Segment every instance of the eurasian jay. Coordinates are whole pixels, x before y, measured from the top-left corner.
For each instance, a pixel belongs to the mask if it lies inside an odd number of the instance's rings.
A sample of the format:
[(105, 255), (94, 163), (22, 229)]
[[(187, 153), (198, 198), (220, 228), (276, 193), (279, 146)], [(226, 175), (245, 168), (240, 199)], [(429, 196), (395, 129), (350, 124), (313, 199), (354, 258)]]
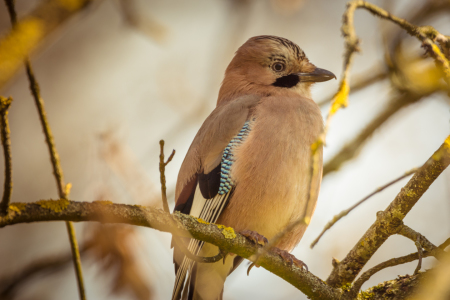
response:
[[(222, 224), (233, 228), (239, 232), (255, 232), (269, 239), (300, 218), (305, 211), (309, 184), (311, 146), (323, 130), (323, 122), (320, 109), (311, 98), (310, 86), (315, 82), (326, 81), (336, 77), (333, 73), (313, 66), (299, 46), (287, 39), (274, 36), (257, 36), (251, 38), (238, 49), (227, 69), (220, 89), (216, 107), (204, 122), (194, 139), (181, 166), (176, 186), (176, 211), (194, 216), (208, 222)], [(174, 259), (176, 278), (172, 299), (218, 300), (223, 298), (223, 289), (226, 278), (242, 262), (243, 258), (231, 255), (216, 263), (197, 263), (185, 257), (183, 253), (175, 246)], [(289, 252), (298, 244), (308, 225), (300, 224), (284, 235), (275, 246)], [(219, 251), (217, 247), (191, 238), (186, 244), (192, 253), (202, 256), (215, 256)], [(322, 175), (320, 170), (313, 186), (319, 188)], [(319, 163), (322, 171), (322, 148)], [(313, 207), (318, 199), (310, 199)]]

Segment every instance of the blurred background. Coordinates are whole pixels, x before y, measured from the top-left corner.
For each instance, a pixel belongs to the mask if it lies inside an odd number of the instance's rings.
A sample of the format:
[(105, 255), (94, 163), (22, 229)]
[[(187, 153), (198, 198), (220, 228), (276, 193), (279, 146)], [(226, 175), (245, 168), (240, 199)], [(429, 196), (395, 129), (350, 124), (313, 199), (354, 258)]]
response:
[[(71, 199), (80, 201), (109, 200), (119, 203), (161, 206), (159, 187), (159, 139), (166, 139), (166, 155), (174, 148), (178, 152), (167, 168), (168, 193), (172, 209), (177, 173), (192, 139), (206, 117), (213, 110), (224, 71), (236, 49), (254, 35), (278, 35), (296, 42), (315, 65), (333, 72), (340, 78), (344, 42), (339, 31), (346, 0), (134, 0), (130, 1), (98, 0), (75, 13), (41, 42), (31, 59), (42, 93), (67, 182), (72, 183)], [(367, 11), (358, 11), (355, 16), (356, 32), (362, 40), (361, 54), (356, 54), (352, 70), (352, 85), (360, 85), (351, 95), (349, 107), (338, 112), (332, 121), (324, 154), (327, 165), (315, 215), (301, 242), (293, 253), (307, 264), (311, 272), (325, 280), (331, 271), (331, 258), (342, 259), (375, 220), (376, 212), (385, 209), (405, 183), (406, 179), (377, 195), (342, 220), (326, 234), (313, 250), (309, 246), (331, 218), (377, 188), (424, 162), (442, 143), (450, 131), (450, 99), (432, 59), (427, 57), (419, 41), (408, 36), (393, 25), (372, 16)], [(174, 279), (170, 235), (146, 228), (85, 223), (75, 224), (82, 253), (82, 262), (88, 299), (170, 299)], [(66, 230), (62, 222), (11, 225), (0, 230), (0, 299), (79, 299)], [(21, 69), (0, 91), (0, 95), (14, 97), (10, 112), (14, 188), (12, 201), (28, 202), (58, 197), (44, 138), (25, 74)], [(438, 245), (450, 236), (450, 171), (446, 169), (405, 219), (405, 223)], [(246, 274), (248, 263), (244, 263), (227, 279), (224, 299), (307, 299), (304, 295), (286, 282), (261, 268), (253, 268), (248, 278)], [(450, 0), (398, 0), (372, 2), (417, 25), (431, 25), (444, 34), (450, 34)], [(416, 252), (415, 244), (403, 237), (394, 235), (377, 252), (363, 271), (387, 259)], [(413, 274), (415, 262), (380, 271), (364, 285), (363, 289), (404, 274)], [(330, 81), (313, 86), (313, 99), (320, 104), (325, 118), (328, 108), (327, 102), (338, 88), (338, 81)], [(47, 1), (16, 0), (19, 20)], [(11, 28), (6, 7), (0, 3), (0, 34), (3, 39)], [(424, 269), (434, 266), (435, 258), (425, 258)]]

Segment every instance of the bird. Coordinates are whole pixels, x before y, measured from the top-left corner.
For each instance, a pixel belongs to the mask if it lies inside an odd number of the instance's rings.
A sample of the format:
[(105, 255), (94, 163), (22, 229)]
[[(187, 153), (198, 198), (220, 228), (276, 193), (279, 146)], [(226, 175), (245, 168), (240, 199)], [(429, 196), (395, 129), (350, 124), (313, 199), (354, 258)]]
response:
[[(320, 109), (311, 97), (311, 84), (337, 78), (332, 72), (317, 67), (311, 63), (299, 46), (288, 39), (276, 36), (262, 35), (250, 38), (236, 52), (226, 70), (218, 95), (216, 107), (206, 119), (193, 140), (179, 171), (176, 185), (174, 210), (209, 222), (228, 226), (255, 242), (269, 240), (299, 219), (305, 213), (309, 187), (311, 160), (311, 146), (323, 131), (323, 121)], [(172, 243), (174, 250), (175, 282), (171, 300), (222, 300), (226, 277), (243, 261), (242, 257), (231, 255), (215, 263), (199, 263), (188, 259), (176, 244)], [(299, 243), (308, 225), (300, 224), (289, 231), (274, 245), (283, 258)], [(217, 246), (193, 239), (184, 239), (183, 243), (191, 253), (201, 256), (213, 256), (220, 252)], [(319, 190), (322, 174), (322, 146), (319, 150), (319, 174), (312, 179)], [(314, 209), (317, 199), (309, 199)], [(311, 217), (313, 209), (306, 216)]]

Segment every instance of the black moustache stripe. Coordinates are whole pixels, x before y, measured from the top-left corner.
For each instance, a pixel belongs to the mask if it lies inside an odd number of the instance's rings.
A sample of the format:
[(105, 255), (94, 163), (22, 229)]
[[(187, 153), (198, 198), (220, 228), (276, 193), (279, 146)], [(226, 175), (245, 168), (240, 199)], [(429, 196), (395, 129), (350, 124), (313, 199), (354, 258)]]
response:
[(273, 86), (289, 88), (296, 86), (299, 82), (300, 80), (299, 76), (294, 74), (290, 74), (279, 78), (272, 84)]

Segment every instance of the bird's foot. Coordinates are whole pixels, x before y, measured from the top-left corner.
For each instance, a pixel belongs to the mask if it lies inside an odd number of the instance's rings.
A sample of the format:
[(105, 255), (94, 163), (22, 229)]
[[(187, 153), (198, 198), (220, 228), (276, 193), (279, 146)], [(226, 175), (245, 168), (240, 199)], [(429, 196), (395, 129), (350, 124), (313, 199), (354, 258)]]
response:
[(302, 261), (298, 259), (293, 255), (288, 252), (289, 251), (279, 249), (279, 248), (274, 247), (272, 250), (276, 253), (287, 263), (292, 266), (292, 264), (296, 264), (295, 265), (300, 268), (305, 268), (306, 271), (308, 271), (308, 268), (306, 264)]
[(267, 238), (266, 238), (262, 235), (261, 235), (254, 231), (248, 230), (244, 230), (240, 232), (239, 233), (244, 236), (249, 240), (255, 243), (263, 246), (267, 244), (268, 242)]

